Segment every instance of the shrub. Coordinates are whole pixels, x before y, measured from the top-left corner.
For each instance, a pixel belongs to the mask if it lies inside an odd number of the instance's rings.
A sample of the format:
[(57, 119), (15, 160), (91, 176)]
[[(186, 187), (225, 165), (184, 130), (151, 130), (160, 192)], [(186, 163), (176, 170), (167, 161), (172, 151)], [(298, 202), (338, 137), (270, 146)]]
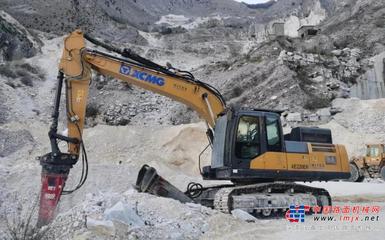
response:
[(99, 113), (99, 107), (94, 103), (89, 103), (91, 104), (87, 105), (86, 110), (86, 117), (90, 117), (93, 118), (97, 117), (97, 116)]
[(16, 72), (17, 76), (22, 77), (29, 76), (30, 75), (29, 72), (22, 69), (20, 69), (16, 70)]
[(28, 204), (32, 206), (23, 206), (19, 199), (15, 196), (15, 202), (16, 206), (14, 206), (13, 211), (9, 210), (4, 213), (6, 224), (5, 239), (20, 240), (33, 240), (50, 239), (47, 233), (51, 230), (49, 226), (46, 226), (41, 228), (35, 223), (39, 200), (38, 196), (31, 204)]
[(16, 87), (16, 86), (13, 82), (9, 81), (8, 80), (5, 84), (15, 89)]
[(377, 19), (376, 19), (374, 23), (377, 28), (384, 28), (385, 26), (385, 18), (379, 18)]
[(18, 76), (10, 69), (9, 65), (0, 65), (0, 75), (2, 75), (9, 78), (15, 78)]
[(243, 92), (242, 88), (238, 86), (234, 87), (231, 91), (231, 93), (229, 97), (232, 98), (239, 97)]
[(306, 101), (304, 105), (304, 108), (309, 110), (313, 110), (322, 108), (329, 107), (330, 105), (330, 100), (327, 98), (320, 97), (315, 95), (311, 95)]
[(21, 83), (22, 83), (26, 86), (33, 87), (33, 84), (32, 77), (28, 76), (24, 76), (20, 79)]
[(31, 73), (35, 74), (39, 74), (39, 73), (38, 69), (34, 67), (28, 63), (24, 63), (20, 65), (19, 66), (19, 67), (30, 72)]

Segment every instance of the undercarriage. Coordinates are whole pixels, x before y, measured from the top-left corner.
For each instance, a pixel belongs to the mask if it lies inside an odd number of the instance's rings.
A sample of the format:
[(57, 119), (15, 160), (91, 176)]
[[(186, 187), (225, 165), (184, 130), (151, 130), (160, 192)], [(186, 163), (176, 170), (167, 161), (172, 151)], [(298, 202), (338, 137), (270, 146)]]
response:
[(166, 180), (157, 174), (154, 168), (144, 165), (139, 173), (136, 185), (136, 189), (141, 192), (146, 192), (154, 195), (171, 198), (184, 202), (191, 202), (215, 209), (225, 213), (230, 213), (235, 209), (241, 209), (257, 217), (284, 216), (290, 206), (294, 205), (315, 206), (323, 207), (332, 205), (331, 198), (328, 192), (324, 189), (311, 187), (291, 182), (274, 182), (240, 185), (233, 184), (204, 187), (198, 183), (190, 183), (187, 188), (187, 192), (182, 192)]

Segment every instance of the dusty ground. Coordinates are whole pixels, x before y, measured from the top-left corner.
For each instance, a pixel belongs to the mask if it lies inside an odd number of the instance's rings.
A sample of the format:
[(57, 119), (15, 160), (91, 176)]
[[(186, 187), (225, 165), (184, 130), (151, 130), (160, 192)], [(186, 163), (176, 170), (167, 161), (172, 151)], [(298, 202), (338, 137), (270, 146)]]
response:
[[(103, 239), (115, 236), (145, 239), (162, 239), (166, 238), (177, 239), (232, 239), (241, 237), (243, 239), (271, 239), (282, 238), (295, 239), (298, 233), (306, 239), (317, 239), (327, 233), (340, 239), (360, 239), (366, 235), (378, 240), (385, 230), (384, 211), (380, 212), (380, 221), (359, 223), (317, 223), (309, 216), (304, 224), (294, 224), (282, 219), (259, 220), (255, 223), (250, 223), (199, 206), (182, 204), (176, 201), (137, 193), (132, 188), (141, 165), (146, 163), (157, 168), (160, 174), (183, 190), (189, 181), (201, 181), (198, 173), (197, 158), (199, 151), (205, 147), (204, 123), (172, 126), (150, 127), (124, 126), (118, 127), (101, 125), (85, 130), (85, 142), (89, 154), (90, 168), (89, 177), (83, 188), (70, 196), (63, 196), (59, 209), (60, 214), (56, 224), (51, 233), (60, 238), (91, 239)], [(48, 126), (37, 122), (31, 122), (29, 126), (34, 139), (34, 143), (28, 143), (20, 150), (2, 159), (0, 171), (2, 195), (1, 208), (3, 212), (13, 206), (14, 196), (25, 206), (30, 206), (40, 187), (40, 166), (33, 158), (47, 151), (47, 138), (45, 132)], [(384, 209), (385, 185), (381, 180), (361, 183), (331, 182), (327, 183), (312, 183), (311, 185), (328, 189), (335, 200), (335, 205), (352, 206), (357, 204), (368, 205), (381, 205)], [(139, 218), (150, 225), (134, 225), (130, 227), (115, 223), (113, 228), (106, 227), (104, 211), (121, 201), (130, 208), (137, 209)], [(71, 188), (79, 177), (80, 163), (72, 171), (67, 187)], [(5, 125), (7, 129), (24, 129), (25, 125), (19, 124)], [(5, 215), (1, 216), (1, 228), (5, 228), (4, 221)], [(341, 227), (341, 229), (330, 229), (330, 225)], [(361, 226), (366, 228), (370, 227), (371, 231), (361, 230)], [(297, 225), (304, 229), (292, 229)], [(347, 226), (350, 230), (341, 230)], [(204, 159), (209, 160), (209, 153)], [(171, 225), (173, 230), (169, 231)], [(352, 230), (352, 226), (357, 230)]]

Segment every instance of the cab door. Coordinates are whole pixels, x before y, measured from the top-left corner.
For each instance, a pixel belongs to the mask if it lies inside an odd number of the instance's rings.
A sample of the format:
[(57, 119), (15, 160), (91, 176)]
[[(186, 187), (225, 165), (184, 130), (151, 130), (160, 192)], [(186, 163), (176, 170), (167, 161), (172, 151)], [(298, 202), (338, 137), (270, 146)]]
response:
[(234, 134), (232, 159), (233, 164), (232, 165), (234, 169), (250, 169), (250, 162), (257, 157), (260, 156), (263, 151), (262, 144), (261, 146), (262, 138), (262, 126), (261, 128), (262, 117), (257, 115), (249, 114), (241, 115), (238, 119), (234, 128), (235, 134)]
[(232, 157), (233, 161), (233, 168), (262, 170), (265, 169), (280, 170), (278, 169), (287, 170), (287, 161), (285, 152), (283, 151), (284, 147), (282, 131), (279, 115), (274, 113), (262, 112), (255, 111), (257, 112), (244, 113), (240, 115), (234, 127), (234, 140)]
[(276, 169), (287, 170), (287, 154), (282, 150), (284, 149), (283, 142), (283, 138), (282, 129), (280, 121), (278, 117), (274, 115), (268, 115), (264, 118), (265, 122), (265, 137), (266, 151), (263, 155), (264, 161), (264, 169), (271, 169), (278, 170)]

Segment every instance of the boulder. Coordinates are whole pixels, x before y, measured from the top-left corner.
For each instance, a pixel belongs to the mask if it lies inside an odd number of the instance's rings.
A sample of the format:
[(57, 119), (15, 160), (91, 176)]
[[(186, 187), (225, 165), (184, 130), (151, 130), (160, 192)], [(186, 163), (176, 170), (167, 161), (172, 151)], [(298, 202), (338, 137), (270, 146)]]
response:
[(357, 48), (353, 48), (350, 53), (351, 57), (358, 58), (359, 58), (361, 54), (361, 50)]
[(331, 90), (335, 90), (340, 88), (340, 84), (336, 81), (331, 81), (329, 82), (325, 85), (331, 89)]
[(298, 61), (302, 59), (302, 56), (300, 55), (294, 55), (294, 60)]
[(28, 58), (33, 56), (39, 51), (40, 47), (36, 40), (32, 36), (27, 29), (22, 26), (21, 24), (4, 11), (0, 11), (0, 62), (5, 61), (18, 60), (24, 58)]
[(320, 118), (320, 120), (327, 120), (329, 119), (331, 115), (330, 108), (321, 108), (323, 109), (319, 109), (317, 112), (317, 116), (318, 114)]
[(330, 52), (333, 54), (333, 55), (338, 57), (339, 56), (342, 54), (342, 50), (336, 49), (338, 50), (334, 50)]
[(91, 218), (87, 218), (87, 228), (91, 231), (99, 234), (108, 235), (113, 235), (115, 232), (115, 228), (113, 222), (111, 221), (98, 220)]
[(288, 113), (287, 117), (286, 118), (287, 121), (290, 122), (301, 122), (302, 120), (302, 114), (297, 112), (295, 113)]
[(257, 218), (256, 218), (247, 212), (243, 210), (239, 209), (233, 209), (235, 210), (231, 211), (232, 215), (236, 218), (247, 222), (253, 222), (257, 221)]
[(342, 50), (342, 54), (346, 56), (350, 56), (351, 49), (349, 48), (345, 48)]
[(308, 117), (308, 121), (312, 122), (316, 122), (320, 120), (319, 116), (316, 114), (310, 114)]
[(131, 226), (140, 227), (145, 225), (144, 221), (137, 214), (135, 210), (127, 204), (121, 203), (123, 202), (119, 202), (114, 205), (114, 206), (110, 208), (105, 210), (104, 214), (104, 218), (107, 220), (113, 221), (117, 221), (124, 224)]
[(315, 61), (314, 55), (313, 54), (309, 54), (307, 55), (306, 56), (306, 61), (308, 61), (310, 63), (314, 63)]
[(331, 115), (335, 115), (335, 114), (343, 112), (343, 109), (341, 108), (332, 107), (330, 110)]
[(318, 76), (310, 80), (313, 82), (316, 83), (322, 83), (324, 81), (324, 77), (322, 76)]

